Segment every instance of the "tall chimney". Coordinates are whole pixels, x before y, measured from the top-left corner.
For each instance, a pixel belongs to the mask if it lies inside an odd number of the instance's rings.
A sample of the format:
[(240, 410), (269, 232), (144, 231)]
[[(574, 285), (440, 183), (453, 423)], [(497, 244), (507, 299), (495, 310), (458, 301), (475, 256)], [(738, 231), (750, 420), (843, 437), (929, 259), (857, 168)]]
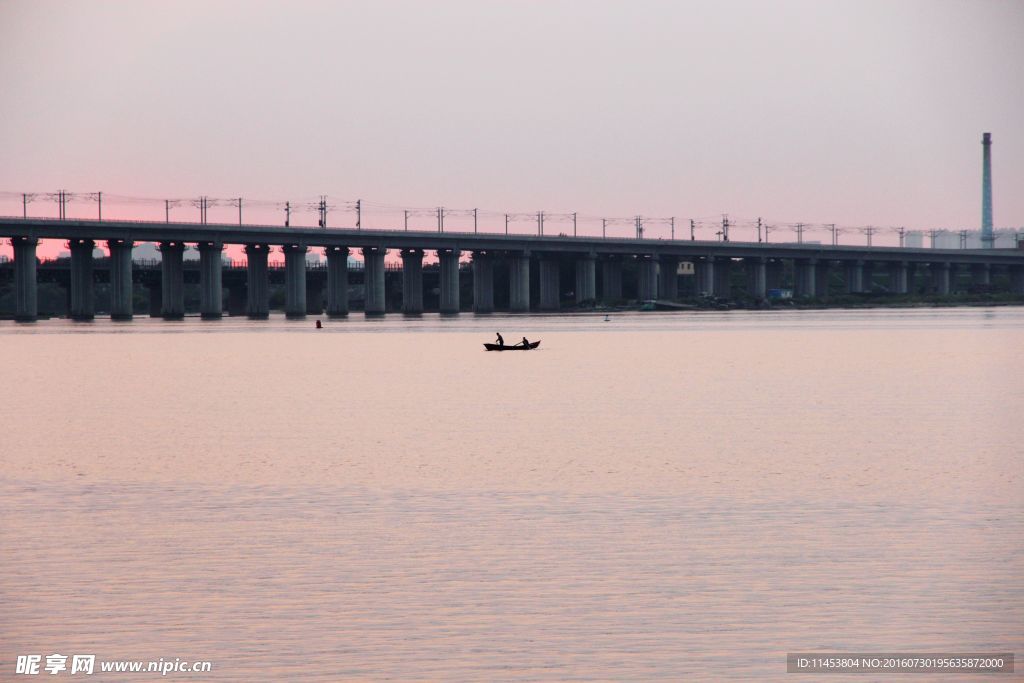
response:
[(983, 169), (982, 192), (982, 216), (981, 237), (982, 247), (987, 249), (994, 247), (991, 166), (991, 134), (987, 132), (983, 134)]

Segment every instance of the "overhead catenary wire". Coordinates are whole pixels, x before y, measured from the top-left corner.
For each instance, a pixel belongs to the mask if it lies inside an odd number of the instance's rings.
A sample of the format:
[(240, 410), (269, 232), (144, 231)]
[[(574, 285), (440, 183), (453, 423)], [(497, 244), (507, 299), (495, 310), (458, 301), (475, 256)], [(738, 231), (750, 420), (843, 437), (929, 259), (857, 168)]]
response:
[[(170, 223), (173, 209), (188, 205), (199, 210), (199, 223), (210, 222), (210, 209), (233, 208), (236, 223), (243, 224), (248, 215), (265, 215), (269, 211), (280, 211), (285, 225), (291, 226), (294, 215), (318, 214), (320, 224), (327, 227), (327, 216), (341, 214), (334, 227), (364, 227), (367, 216), (377, 225), (401, 225), (406, 229), (413, 229), (417, 219), (429, 216), (437, 220), (437, 230), (444, 231), (454, 224), (456, 231), (486, 232), (500, 230), (510, 234), (517, 224), (535, 223), (538, 235), (546, 235), (552, 226), (563, 236), (570, 228), (575, 236), (591, 234), (599, 230), (602, 236), (610, 237), (615, 229), (632, 225), (638, 239), (715, 239), (730, 241), (770, 242), (780, 231), (789, 233), (798, 242), (804, 242), (808, 235), (820, 236), (837, 246), (842, 235), (860, 234), (868, 247), (880, 235), (895, 237), (904, 246), (910, 233), (928, 234), (934, 242), (937, 236), (963, 230), (952, 228), (909, 229), (905, 226), (861, 226), (819, 222), (771, 220), (765, 217), (743, 218), (729, 215), (681, 217), (657, 215), (609, 216), (576, 211), (506, 211), (478, 207), (466, 208), (445, 206), (425, 207), (357, 199), (337, 199), (327, 195), (283, 199), (247, 198), (239, 194), (230, 196), (152, 197), (93, 191), (71, 191), (64, 189), (49, 192), (24, 192), (0, 191), (0, 200), (19, 204), (21, 218), (29, 218), (29, 207), (43, 200), (56, 205), (58, 219), (68, 219), (72, 206), (95, 204), (95, 219), (109, 218), (108, 208), (115, 214), (133, 213), (131, 207), (163, 210), (163, 219)], [(676, 220), (684, 227), (682, 236), (676, 230)]]

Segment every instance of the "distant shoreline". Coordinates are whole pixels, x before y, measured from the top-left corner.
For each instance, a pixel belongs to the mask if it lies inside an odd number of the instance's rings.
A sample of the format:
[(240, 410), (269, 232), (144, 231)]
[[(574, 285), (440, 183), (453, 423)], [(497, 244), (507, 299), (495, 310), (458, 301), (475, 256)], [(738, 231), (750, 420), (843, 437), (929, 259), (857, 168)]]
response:
[[(764, 305), (719, 300), (697, 301), (661, 301), (610, 306), (587, 307), (567, 306), (556, 311), (533, 310), (519, 315), (598, 314), (632, 312), (653, 312), (664, 313), (679, 312), (764, 311), (825, 310), (911, 309), (954, 308), (1024, 307), (1024, 295), (1000, 295), (992, 298), (979, 297), (907, 298), (884, 298), (862, 301), (836, 300), (832, 301), (787, 299)], [(393, 317), (413, 318), (418, 316), (406, 316), (400, 311), (388, 311), (386, 316), (373, 316), (381, 319)], [(64, 315), (49, 315), (41, 314), (37, 320), (52, 320), (71, 319)], [(98, 311), (94, 320), (101, 321), (109, 319), (109, 313)], [(0, 321), (14, 321), (14, 315), (2, 312)], [(485, 317), (492, 314), (476, 314), (469, 310), (460, 312), (464, 315)], [(364, 317), (364, 310), (352, 310), (350, 316)], [(247, 315), (235, 316), (225, 315), (223, 319), (247, 319)], [(140, 313), (134, 316), (139, 319), (160, 318)], [(186, 318), (200, 318), (199, 312), (188, 312)], [(285, 315), (283, 310), (273, 309), (270, 314)], [(310, 320), (318, 318), (317, 314), (307, 314), (306, 319)], [(507, 311), (494, 311), (500, 315)]]
[(714, 310), (746, 310), (751, 311), (792, 310), (862, 309), (885, 308), (931, 308), (1024, 306), (1024, 295), (1000, 293), (996, 294), (965, 294), (946, 296), (869, 296), (845, 295), (821, 299), (799, 299), (791, 298), (771, 300), (738, 300), (711, 298), (694, 298), (674, 300), (655, 300), (606, 306), (564, 308), (565, 312), (584, 312), (591, 311), (597, 313), (631, 311), (686, 312)]

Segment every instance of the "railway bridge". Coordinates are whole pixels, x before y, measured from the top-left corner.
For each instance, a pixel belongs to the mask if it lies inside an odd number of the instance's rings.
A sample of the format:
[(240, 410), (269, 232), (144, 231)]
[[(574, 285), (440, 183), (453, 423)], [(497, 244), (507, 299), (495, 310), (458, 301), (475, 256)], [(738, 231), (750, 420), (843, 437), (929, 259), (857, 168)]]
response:
[[(1, 218), (0, 235), (13, 245), (13, 281), (16, 321), (37, 319), (37, 283), (46, 266), (40, 266), (36, 252), (40, 238), (65, 240), (71, 253), (65, 275), (69, 317), (86, 320), (95, 316), (96, 247), (103, 242), (110, 252), (102, 265), (110, 288), (110, 317), (125, 320), (133, 317), (133, 289), (140, 267), (132, 258), (135, 242), (156, 242), (162, 258), (141, 268), (150, 273), (151, 314), (174, 320), (185, 315), (184, 285), (189, 278), (199, 283), (201, 317), (219, 319), (225, 310), (223, 292), (227, 283), (230, 313), (265, 319), (270, 311), (270, 282), (275, 276), (284, 280), (286, 316), (298, 317), (321, 312), (321, 300), (329, 317), (349, 315), (350, 253), (361, 252), (365, 315), (384, 315), (388, 309), (384, 276), (389, 268), (401, 273), (401, 312), (415, 314), (424, 312), (424, 252), (437, 251), (437, 311), (453, 315), (464, 309), (480, 313), (495, 312), (497, 299), (507, 311), (557, 310), (561, 304), (561, 280), (566, 270), (574, 280), (573, 295), (577, 303), (622, 301), (624, 264), (636, 271), (634, 299), (676, 299), (679, 295), (678, 267), (683, 260), (694, 263), (696, 291), (728, 298), (735, 269), (742, 269), (748, 295), (763, 299), (770, 289), (780, 286), (783, 267), (792, 272), (795, 297), (822, 296), (833, 273), (840, 273), (847, 293), (866, 292), (878, 272), (884, 272), (890, 292), (907, 293), (923, 287), (938, 294), (950, 294), (962, 272), (983, 287), (998, 273), (1014, 293), (1024, 294), (1024, 249), (956, 249), (618, 238), (308, 227), (36, 218)], [(226, 245), (241, 245), (246, 255), (244, 263), (225, 263), (222, 254)], [(310, 249), (323, 249), (327, 263), (312, 269), (305, 258)], [(499, 266), (507, 282), (507, 296), (495, 296), (495, 273)], [(196, 266), (184, 260), (185, 245), (195, 245), (200, 255)], [(401, 265), (384, 263), (388, 250), (400, 251)], [(269, 258), (272, 250), (283, 254), (283, 267), (275, 269)], [(465, 278), (472, 282), (468, 302), (460, 292)]]

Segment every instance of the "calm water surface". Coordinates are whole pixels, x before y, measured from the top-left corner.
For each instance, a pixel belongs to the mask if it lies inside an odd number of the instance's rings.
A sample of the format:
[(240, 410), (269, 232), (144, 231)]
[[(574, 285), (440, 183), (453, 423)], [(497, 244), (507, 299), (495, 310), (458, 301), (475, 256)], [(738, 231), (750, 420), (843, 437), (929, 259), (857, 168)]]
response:
[[(11, 678), (16, 654), (95, 653), (99, 659), (210, 659), (214, 673), (167, 676), (192, 681), (785, 679), (786, 651), (1024, 651), (1024, 385), (1021, 381), (1024, 309), (988, 309), (675, 314), (479, 317), (331, 321), (317, 332), (311, 321), (43, 322), (28, 327), (0, 321), (3, 369), (0, 502), (0, 679)], [(483, 353), (495, 332), (544, 340), (536, 353)]]

